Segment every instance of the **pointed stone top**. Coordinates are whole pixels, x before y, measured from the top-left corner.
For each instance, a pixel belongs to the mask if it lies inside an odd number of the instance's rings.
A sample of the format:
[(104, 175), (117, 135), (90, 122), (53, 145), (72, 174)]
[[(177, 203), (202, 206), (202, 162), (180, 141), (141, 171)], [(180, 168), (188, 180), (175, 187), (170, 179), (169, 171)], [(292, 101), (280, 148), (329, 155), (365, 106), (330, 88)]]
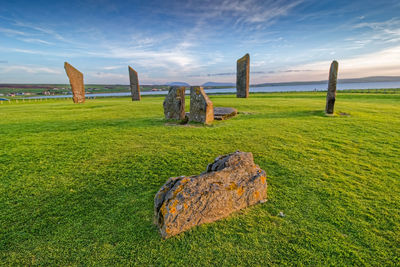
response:
[(128, 66), (128, 70), (136, 74), (138, 73), (130, 66)]
[(70, 64), (68, 62), (64, 62), (64, 67), (67, 72), (70, 70), (72, 70), (76, 72), (77, 72), (83, 76), (83, 74), (78, 70)]
[(332, 64), (338, 65), (338, 61), (334, 60), (333, 59)]
[(248, 53), (247, 52), (244, 56), (237, 60), (237, 62), (246, 61), (244, 60), (249, 60), (249, 56), (250, 57)]

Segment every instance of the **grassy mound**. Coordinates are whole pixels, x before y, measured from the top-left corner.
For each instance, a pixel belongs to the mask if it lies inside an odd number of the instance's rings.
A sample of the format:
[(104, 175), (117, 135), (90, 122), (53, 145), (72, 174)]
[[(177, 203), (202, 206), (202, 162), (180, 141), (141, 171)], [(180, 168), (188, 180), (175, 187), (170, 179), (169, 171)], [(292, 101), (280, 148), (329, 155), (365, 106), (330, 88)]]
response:
[[(400, 94), (363, 94), (339, 93), (336, 105), (337, 116), (327, 117), (323, 114), (325, 103), (325, 93), (276, 93), (251, 95), (249, 99), (239, 99), (234, 96), (210, 96), (215, 106), (235, 107), (241, 113), (233, 119), (217, 122), (208, 127), (197, 124), (185, 125), (166, 125), (163, 115), (161, 97), (145, 97), (138, 103), (125, 98), (88, 100), (84, 105), (77, 105), (65, 100), (5, 104), (0, 105), (0, 261), (4, 264), (44, 265), (117, 264), (160, 265), (174, 264), (187, 265), (255, 265), (278, 264), (335, 265), (395, 265), (400, 263)], [(153, 197), (162, 184), (171, 176), (200, 174), (215, 157), (237, 150), (253, 152), (255, 162), (268, 173), (268, 202), (242, 211), (215, 223), (200, 226), (168, 240), (162, 241), (153, 223)], [(281, 211), (285, 216), (277, 216)]]

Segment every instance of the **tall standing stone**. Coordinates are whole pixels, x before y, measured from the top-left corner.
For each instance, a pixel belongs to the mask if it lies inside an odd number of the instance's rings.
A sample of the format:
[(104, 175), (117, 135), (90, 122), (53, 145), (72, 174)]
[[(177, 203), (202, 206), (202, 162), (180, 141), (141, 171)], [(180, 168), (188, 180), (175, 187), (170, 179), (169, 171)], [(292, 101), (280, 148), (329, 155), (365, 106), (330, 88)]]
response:
[(239, 98), (248, 98), (249, 96), (249, 76), (250, 58), (249, 54), (247, 54), (241, 58), (237, 60), (237, 82), (236, 80), (237, 96)]
[(184, 87), (173, 86), (169, 88), (169, 91), (163, 103), (164, 110), (164, 114), (166, 119), (172, 119), (181, 120), (185, 119), (185, 87)]
[(84, 85), (83, 74), (72, 66), (69, 63), (65, 62), (64, 67), (69, 78), (70, 83), (73, 95), (73, 99), (74, 103), (84, 103), (85, 101), (85, 89)]
[(200, 123), (210, 124), (214, 120), (214, 116), (213, 103), (209, 98), (204, 91), (203, 87), (197, 86), (192, 86), (190, 89), (190, 106), (189, 121), (202, 122)]
[(326, 103), (325, 113), (328, 114), (333, 114), (334, 112), (334, 107), (336, 96), (337, 79), (338, 69), (338, 62), (334, 60), (331, 64), (329, 74), (329, 80), (327, 96)]
[(129, 65), (128, 67), (129, 71), (130, 85), (132, 101), (140, 101), (141, 98), (140, 93), (140, 89), (137, 72), (132, 68)]

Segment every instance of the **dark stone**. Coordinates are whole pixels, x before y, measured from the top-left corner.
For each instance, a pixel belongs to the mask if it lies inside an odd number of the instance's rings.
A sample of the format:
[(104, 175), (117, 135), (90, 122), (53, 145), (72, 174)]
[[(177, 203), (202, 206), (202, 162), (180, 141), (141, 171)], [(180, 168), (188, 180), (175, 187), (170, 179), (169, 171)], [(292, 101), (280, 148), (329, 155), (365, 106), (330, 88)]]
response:
[(161, 188), (155, 196), (154, 202), (155, 224), (159, 227), (162, 238), (168, 238), (187, 230), (195, 226), (216, 221), (223, 218), (236, 211), (261, 202), (265, 202), (267, 195), (267, 191), (266, 172), (254, 163), (252, 153), (243, 152), (237, 151), (237, 152), (216, 158), (214, 162), (208, 165), (206, 171), (200, 175), (187, 177), (183, 176), (170, 178)]
[(241, 58), (237, 61), (237, 82), (236, 80), (237, 96), (239, 98), (248, 98), (249, 96), (249, 75), (250, 59), (249, 54), (247, 54)]
[(172, 86), (169, 89), (168, 95), (166, 96), (164, 101), (163, 103), (165, 119), (185, 120), (185, 87)]
[(214, 115), (213, 104), (209, 98), (204, 91), (203, 87), (197, 86), (192, 86), (190, 89), (190, 106), (189, 121), (193, 121), (202, 123), (207, 124), (211, 124), (214, 119)]
[(215, 107), (214, 110), (214, 119), (217, 120), (225, 120), (230, 118), (237, 115), (237, 110), (233, 108), (227, 107)]
[(129, 66), (128, 66), (130, 82), (130, 86), (131, 92), (132, 101), (140, 101), (141, 97), (140, 92), (140, 88), (138, 79), (138, 75), (137, 73), (134, 69)]
[(74, 103), (84, 103), (85, 101), (85, 89), (84, 85), (83, 74), (68, 63), (66, 62), (63, 64), (70, 82), (71, 88), (73, 95), (73, 99)]
[(333, 61), (330, 67), (329, 76), (329, 80), (327, 96), (326, 103), (325, 113), (328, 114), (333, 114), (334, 112), (334, 106), (336, 98), (337, 77), (338, 73), (338, 63), (337, 61)]

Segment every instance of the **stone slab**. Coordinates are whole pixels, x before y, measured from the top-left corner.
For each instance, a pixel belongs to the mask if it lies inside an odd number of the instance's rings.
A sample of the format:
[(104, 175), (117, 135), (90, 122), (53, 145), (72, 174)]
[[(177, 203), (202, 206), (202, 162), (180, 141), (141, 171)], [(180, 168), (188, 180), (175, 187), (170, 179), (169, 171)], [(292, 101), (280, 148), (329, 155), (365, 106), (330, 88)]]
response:
[(267, 196), (267, 191), (266, 172), (254, 163), (252, 153), (238, 151), (233, 153), (216, 158), (213, 163), (209, 164), (204, 172), (196, 176), (183, 176), (170, 178), (161, 188), (155, 196), (154, 203), (155, 223), (158, 227), (163, 238), (168, 238), (185, 231), (195, 226), (216, 221), (225, 217), (234, 212), (258, 203), (265, 203)]

